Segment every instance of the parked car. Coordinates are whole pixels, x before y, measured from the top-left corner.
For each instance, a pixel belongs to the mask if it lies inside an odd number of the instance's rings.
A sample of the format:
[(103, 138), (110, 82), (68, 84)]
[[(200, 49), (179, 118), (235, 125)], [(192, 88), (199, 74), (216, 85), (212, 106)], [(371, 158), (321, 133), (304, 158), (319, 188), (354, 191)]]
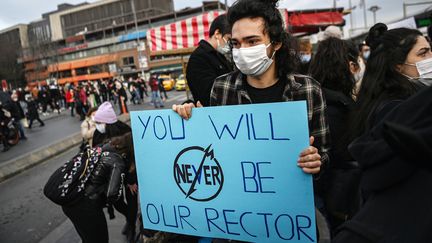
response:
[(161, 81), (162, 81), (163, 86), (166, 91), (169, 91), (173, 89), (175, 84), (175, 82), (173, 78), (169, 75), (160, 75), (158, 79)]
[(181, 74), (178, 78), (176, 83), (175, 88), (177, 91), (181, 91), (186, 90), (186, 80), (184, 74)]

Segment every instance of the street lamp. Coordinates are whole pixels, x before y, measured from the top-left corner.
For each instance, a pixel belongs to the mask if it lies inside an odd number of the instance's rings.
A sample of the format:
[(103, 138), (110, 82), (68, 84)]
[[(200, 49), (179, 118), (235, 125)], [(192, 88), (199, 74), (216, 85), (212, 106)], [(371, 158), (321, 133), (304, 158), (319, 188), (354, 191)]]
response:
[(372, 12), (373, 13), (374, 23), (375, 25), (376, 23), (376, 12), (382, 8), (376, 5), (372, 5), (374, 6), (371, 6), (368, 10)]
[(134, 19), (135, 29), (137, 36), (137, 43), (138, 61), (138, 65), (140, 66), (141, 72), (141, 76), (143, 79), (144, 75), (144, 69), (141, 65), (142, 62), (140, 61), (144, 58), (147, 58), (144, 56), (143, 58), (141, 51), (141, 44), (139, 35), (140, 35), (138, 28), (138, 24), (136, 12), (135, 7), (134, 0), (130, 0), (131, 8), (133, 15)]

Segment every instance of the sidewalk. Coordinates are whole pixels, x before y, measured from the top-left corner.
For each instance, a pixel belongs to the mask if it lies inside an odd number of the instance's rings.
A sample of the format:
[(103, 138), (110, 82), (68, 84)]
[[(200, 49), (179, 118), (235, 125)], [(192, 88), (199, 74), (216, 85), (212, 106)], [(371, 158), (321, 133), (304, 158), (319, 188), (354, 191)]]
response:
[[(15, 175), (41, 163), (48, 159), (65, 151), (80, 144), (82, 140), (81, 133), (77, 132), (65, 138), (60, 141), (54, 141), (31, 152), (24, 154), (13, 159), (0, 164), (0, 182), (5, 180)], [(119, 120), (124, 122), (128, 122), (130, 118), (128, 114), (126, 115), (119, 116)], [(52, 119), (56, 117), (55, 116), (47, 117), (47, 119)]]
[[(71, 221), (67, 219), (58, 227), (41, 240), (39, 243), (59, 243), (57, 242), (66, 243), (80, 243), (81, 240), (74, 227)], [(112, 220), (107, 219), (108, 228), (109, 236), (109, 243), (126, 243), (127, 241), (125, 236), (121, 232), (125, 223), (125, 219), (121, 214), (115, 211), (116, 218)]]

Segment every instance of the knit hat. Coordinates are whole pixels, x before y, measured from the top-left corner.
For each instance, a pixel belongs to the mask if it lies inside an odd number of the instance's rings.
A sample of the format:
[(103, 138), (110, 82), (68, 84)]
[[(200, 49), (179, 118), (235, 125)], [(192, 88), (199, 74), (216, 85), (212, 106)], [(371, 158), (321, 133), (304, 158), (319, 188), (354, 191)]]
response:
[(94, 117), (94, 121), (101, 123), (112, 124), (116, 122), (117, 122), (117, 117), (113, 108), (110, 102), (106, 102), (102, 103), (96, 112)]

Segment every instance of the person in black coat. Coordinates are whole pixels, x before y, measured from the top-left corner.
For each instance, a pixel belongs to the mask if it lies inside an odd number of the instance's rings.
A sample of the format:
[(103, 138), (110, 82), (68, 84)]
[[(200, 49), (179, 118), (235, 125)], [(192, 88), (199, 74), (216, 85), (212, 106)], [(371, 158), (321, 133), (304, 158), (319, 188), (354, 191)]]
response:
[[(400, 28), (388, 30), (386, 25), (379, 23), (371, 28), (365, 42), (371, 49), (371, 53), (367, 63), (366, 71), (360, 89), (357, 102), (358, 106), (353, 112), (350, 124), (350, 134), (355, 140), (350, 146), (349, 152), (358, 162), (362, 171), (360, 186), (362, 193), (363, 204), (360, 210), (352, 220), (343, 225), (343, 230), (338, 234), (333, 242), (429, 242), (432, 237), (430, 233), (432, 212), (430, 206), (432, 202), (430, 190), (432, 183), (430, 175), (419, 169), (421, 160), (410, 158), (402, 158), (395, 147), (391, 148), (384, 135), (386, 129), (383, 124), (390, 121), (399, 124), (408, 125), (408, 128), (415, 128), (422, 124), (429, 128), (431, 123), (411, 115), (418, 110), (422, 111), (424, 107), (429, 107), (429, 112), (422, 113), (430, 119), (430, 91), (423, 99), (410, 103), (409, 108), (405, 109), (404, 102), (426, 87), (421, 74), (414, 63), (432, 59), (432, 53), (428, 42), (417, 29)], [(414, 140), (406, 139), (405, 144), (418, 143)], [(418, 222), (419, 217), (424, 224), (411, 224), (407, 222)], [(422, 156), (422, 160), (430, 161), (430, 157)], [(425, 65), (423, 69), (432, 69), (431, 65)], [(398, 120), (393, 120), (392, 116), (399, 116)], [(419, 124), (415, 123), (418, 118)]]
[[(114, 137), (123, 135), (131, 132), (131, 128), (126, 124), (118, 120), (114, 110), (110, 102), (105, 102), (100, 105), (94, 116), (94, 120), (96, 124), (96, 129), (93, 135), (92, 146), (99, 146), (109, 141)], [(137, 178), (134, 164), (132, 162), (130, 171), (129, 169), (125, 174), (126, 175), (124, 183), (126, 188), (125, 192), (126, 200), (126, 204), (122, 198), (114, 203), (113, 204), (114, 208), (126, 217), (126, 224), (122, 233), (126, 234), (129, 241), (135, 236), (135, 228), (138, 208), (137, 189)]]
[(11, 96), (12, 100), (13, 100), (11, 112), (15, 123), (18, 128), (20, 135), (20, 139), (27, 139), (27, 137), (25, 135), (23, 126), (21, 122), (22, 119), (25, 118), (25, 115), (18, 98), (18, 94), (17, 93), (13, 93)]
[(204, 40), (199, 41), (199, 45), (191, 55), (188, 62), (186, 74), (188, 84), (195, 102), (199, 101), (204, 106), (209, 106), (210, 94), (215, 78), (232, 71), (233, 70), (232, 66), (224, 56), (230, 52), (230, 48), (228, 42), (230, 37), (229, 30), (226, 24), (226, 15), (219, 15), (211, 24), (209, 32), (210, 38), (208, 41)]
[(429, 87), (401, 103), (391, 111), (372, 129), (354, 141), (349, 149), (353, 156), (360, 164), (363, 170), (361, 187), (365, 194), (365, 203), (355, 217), (341, 226), (340, 230), (332, 242), (337, 243), (364, 243), (383, 242), (416, 243), (430, 242), (432, 238), (432, 166), (430, 162), (432, 155), (432, 87)]
[(329, 155), (330, 159), (330, 165), (321, 175), (318, 191), (324, 200), (324, 213), (327, 217), (332, 233), (334, 233), (337, 227), (342, 223), (353, 216), (358, 209), (360, 201), (360, 197), (358, 186), (360, 175), (360, 170), (348, 152), (347, 143), (344, 143), (344, 137), (347, 136), (349, 115), (354, 106), (353, 94), (355, 87), (355, 83), (361, 79), (364, 72), (364, 66), (360, 65), (361, 58), (355, 45), (348, 41), (331, 37), (319, 43), (316, 53), (310, 65), (309, 72), (321, 85), (327, 105), (327, 116), (330, 129), (331, 147)]
[(133, 146), (131, 132), (124, 135), (113, 138), (109, 143), (102, 146), (102, 155), (89, 179), (85, 189), (85, 196), (76, 203), (69, 206), (62, 207), (64, 213), (72, 222), (81, 238), (83, 243), (108, 243), (108, 231), (107, 224), (103, 210), (106, 203), (113, 203), (121, 199), (122, 194), (123, 178), (130, 165), (130, 161), (133, 161)]
[[(118, 80), (115, 85), (116, 87), (116, 91), (118, 95), (119, 103), (120, 114), (127, 113), (128, 113), (127, 103), (128, 99), (127, 98), (127, 94), (125, 89), (122, 84)], [(123, 107), (124, 105), (124, 109)]]
[(26, 99), (27, 107), (27, 116), (29, 120), (29, 127), (27, 128), (31, 129), (32, 125), (34, 120), (37, 120), (40, 124), (41, 128), (43, 126), (45, 126), (44, 122), (40, 119), (36, 102), (35, 102), (30, 94), (27, 94), (25, 98)]

